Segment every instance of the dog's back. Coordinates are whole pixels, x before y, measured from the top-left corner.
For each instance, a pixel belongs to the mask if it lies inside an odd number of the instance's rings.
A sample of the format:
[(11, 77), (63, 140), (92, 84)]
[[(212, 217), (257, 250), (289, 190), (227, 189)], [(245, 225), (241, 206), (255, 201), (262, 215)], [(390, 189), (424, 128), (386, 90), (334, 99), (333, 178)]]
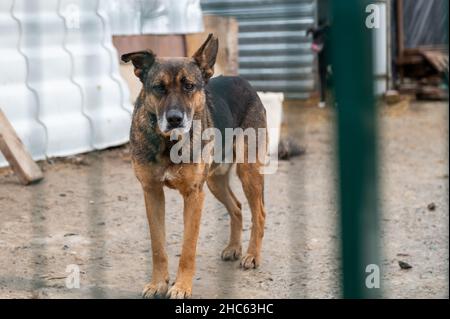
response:
[[(212, 102), (209, 106), (211, 114), (215, 127), (219, 129), (223, 136), (225, 128), (235, 128), (239, 127), (244, 129), (249, 127), (258, 128), (266, 128), (265, 113), (265, 109), (256, 92), (247, 80), (237, 76), (220, 76), (211, 79), (207, 85), (206, 89), (210, 96)], [(251, 114), (255, 115), (260, 114), (264, 114), (264, 120), (253, 117), (253, 120), (249, 120)]]
[[(227, 134), (225, 129), (240, 129), (245, 130), (249, 128), (254, 129), (255, 134), (259, 128), (266, 128), (266, 120), (265, 109), (257, 93), (247, 80), (237, 76), (219, 76), (210, 80), (206, 88), (207, 95), (209, 98), (209, 103), (207, 103), (214, 127), (220, 131), (222, 140), (222, 161), (227, 155), (225, 154), (232, 154), (235, 146), (234, 143), (226, 143)], [(255, 150), (259, 149), (257, 144)]]

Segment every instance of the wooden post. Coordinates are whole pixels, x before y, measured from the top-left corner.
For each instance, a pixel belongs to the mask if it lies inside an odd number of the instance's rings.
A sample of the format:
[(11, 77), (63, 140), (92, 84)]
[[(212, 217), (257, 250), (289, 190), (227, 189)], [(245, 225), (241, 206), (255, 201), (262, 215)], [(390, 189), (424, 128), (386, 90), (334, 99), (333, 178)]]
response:
[(398, 58), (400, 58), (403, 56), (404, 48), (404, 33), (403, 12), (403, 0), (397, 0), (397, 40)]
[(33, 182), (39, 181), (43, 178), (43, 174), (39, 166), (35, 163), (16, 133), (14, 129), (0, 108), (0, 150), (3, 154), (22, 184), (27, 185)]
[(403, 60), (404, 50), (404, 37), (403, 4), (403, 0), (397, 0), (397, 12), (396, 16), (397, 20), (397, 51), (398, 49), (397, 56), (397, 65), (399, 68), (400, 78), (400, 82), (402, 85), (404, 78), (404, 69), (403, 64), (398, 64)]

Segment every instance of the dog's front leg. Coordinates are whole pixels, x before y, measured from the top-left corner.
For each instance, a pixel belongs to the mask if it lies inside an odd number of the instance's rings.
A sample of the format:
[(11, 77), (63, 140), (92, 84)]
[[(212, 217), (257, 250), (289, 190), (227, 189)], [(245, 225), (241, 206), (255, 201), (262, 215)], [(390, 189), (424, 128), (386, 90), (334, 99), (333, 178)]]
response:
[(177, 299), (190, 298), (192, 293), (192, 282), (195, 271), (195, 261), (197, 240), (199, 234), (200, 222), (204, 199), (204, 192), (200, 187), (182, 193), (184, 200), (184, 210), (183, 214), (184, 220), (184, 230), (182, 251), (179, 263), (179, 267), (175, 284), (169, 291), (167, 295), (168, 298)]
[(168, 272), (168, 259), (165, 247), (165, 201), (163, 187), (161, 186), (155, 186), (150, 188), (144, 186), (144, 190), (145, 202), (151, 237), (152, 255), (153, 265), (151, 282), (144, 287), (143, 294), (143, 298), (164, 298), (168, 290), (169, 277)]

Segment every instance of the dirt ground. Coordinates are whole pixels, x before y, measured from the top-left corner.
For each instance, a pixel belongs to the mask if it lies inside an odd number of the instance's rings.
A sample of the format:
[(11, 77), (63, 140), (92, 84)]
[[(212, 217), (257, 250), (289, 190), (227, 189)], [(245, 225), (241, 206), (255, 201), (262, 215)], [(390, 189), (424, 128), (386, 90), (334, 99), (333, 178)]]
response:
[[(149, 279), (151, 268), (150, 242), (141, 189), (133, 174), (126, 146), (71, 158), (40, 163), (45, 170), (45, 178), (40, 184), (22, 187), (8, 169), (0, 169), (0, 298), (139, 298), (143, 286)], [(261, 268), (251, 271), (241, 271), (238, 262), (222, 262), (219, 253), (226, 244), (229, 229), (227, 212), (208, 191), (203, 215), (197, 254), (197, 267), (193, 291), (193, 298), (339, 298), (339, 274), (338, 237), (334, 166), (334, 131), (330, 110), (290, 105), (286, 108), (287, 130), (306, 151), (304, 155), (280, 162), (278, 172), (266, 178), (266, 200), (267, 220)], [(385, 298), (448, 298), (448, 108), (446, 103), (415, 103), (383, 108), (380, 124), (380, 181), (382, 272), (381, 288)], [(171, 281), (175, 278), (182, 236), (182, 216), (180, 196), (169, 189), (166, 193), (166, 213), (167, 243)], [(234, 189), (244, 206), (244, 249), (249, 239), (250, 213), (239, 184), (233, 176)], [(68, 289), (65, 284), (66, 266), (78, 265), (81, 273), (80, 288)], [(398, 261), (408, 262), (413, 268), (404, 270), (399, 267)]]

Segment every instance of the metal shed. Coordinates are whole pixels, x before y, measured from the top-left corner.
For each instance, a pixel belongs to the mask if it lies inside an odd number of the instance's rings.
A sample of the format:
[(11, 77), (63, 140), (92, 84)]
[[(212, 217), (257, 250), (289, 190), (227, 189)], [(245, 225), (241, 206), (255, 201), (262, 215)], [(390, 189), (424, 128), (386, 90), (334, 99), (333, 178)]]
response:
[(312, 39), (306, 36), (306, 30), (315, 24), (316, 10), (316, 0), (202, 0), (201, 4), (204, 15), (234, 16), (239, 20), (239, 74), (248, 79), (258, 91), (284, 92), (287, 98), (297, 98), (304, 99), (309, 97), (311, 92), (315, 89), (314, 62), (314, 55), (310, 49)]

